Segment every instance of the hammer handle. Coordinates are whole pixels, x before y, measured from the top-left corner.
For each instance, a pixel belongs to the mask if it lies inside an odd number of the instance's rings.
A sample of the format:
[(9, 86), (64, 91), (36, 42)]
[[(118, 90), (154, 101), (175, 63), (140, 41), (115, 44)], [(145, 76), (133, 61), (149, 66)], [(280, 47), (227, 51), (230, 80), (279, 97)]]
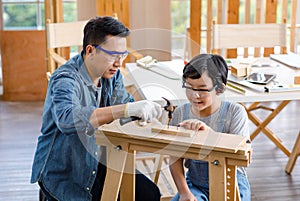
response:
[(122, 127), (123, 125), (132, 121), (141, 120), (141, 118), (139, 117), (133, 116), (129, 116), (131, 117), (126, 117), (120, 118), (119, 122)]

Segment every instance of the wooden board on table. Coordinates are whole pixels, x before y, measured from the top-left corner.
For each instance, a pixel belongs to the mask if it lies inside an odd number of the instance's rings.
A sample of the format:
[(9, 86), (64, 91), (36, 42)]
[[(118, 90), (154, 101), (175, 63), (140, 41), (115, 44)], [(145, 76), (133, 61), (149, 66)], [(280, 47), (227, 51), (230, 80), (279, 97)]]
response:
[(163, 127), (159, 126), (153, 126), (151, 129), (152, 132), (164, 134), (173, 135), (183, 136), (188, 137), (192, 137), (196, 132), (191, 130), (187, 130), (181, 127), (171, 126), (167, 126)]

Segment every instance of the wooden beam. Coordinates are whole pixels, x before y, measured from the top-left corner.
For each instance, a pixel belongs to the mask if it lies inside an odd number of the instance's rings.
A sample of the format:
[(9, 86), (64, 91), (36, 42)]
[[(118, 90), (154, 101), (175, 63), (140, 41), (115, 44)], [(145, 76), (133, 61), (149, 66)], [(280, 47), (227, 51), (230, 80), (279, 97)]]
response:
[[(245, 3), (245, 14), (244, 19), (245, 17), (245, 22), (243, 23), (248, 24), (250, 24), (251, 12), (251, 0), (246, 0)], [(244, 48), (244, 56), (246, 59), (249, 55), (248, 52), (248, 48)]]
[(201, 1), (197, 0), (191, 0), (190, 3), (190, 27), (191, 45), (191, 53), (192, 57), (193, 57), (200, 53), (201, 41), (201, 16), (202, 12), (201, 10), (202, 6), (201, 5)]
[[(276, 23), (277, 13), (277, 4), (278, 4), (277, 0), (266, 0), (266, 9), (265, 14), (266, 18), (265, 19), (265, 23)], [(264, 57), (268, 57), (269, 55), (274, 53), (274, 48), (264, 48)]]
[(292, 0), (291, 7), (292, 11), (291, 12), (291, 18), (290, 25), (291, 23), (290, 36), (290, 47), (289, 51), (296, 52), (297, 52), (296, 43), (297, 39), (296, 41), (296, 26), (297, 10), (297, 0)]
[(210, 53), (212, 52), (212, 25), (213, 21), (212, 14), (213, 10), (212, 9), (212, 0), (207, 0), (207, 21), (206, 25), (207, 27), (207, 31), (206, 36), (207, 40), (206, 44), (207, 52)]
[[(238, 0), (228, 0), (227, 9), (227, 23), (230, 24), (239, 24), (239, 11), (240, 1)], [(237, 49), (228, 49), (226, 55), (227, 58), (236, 58), (237, 56)]]

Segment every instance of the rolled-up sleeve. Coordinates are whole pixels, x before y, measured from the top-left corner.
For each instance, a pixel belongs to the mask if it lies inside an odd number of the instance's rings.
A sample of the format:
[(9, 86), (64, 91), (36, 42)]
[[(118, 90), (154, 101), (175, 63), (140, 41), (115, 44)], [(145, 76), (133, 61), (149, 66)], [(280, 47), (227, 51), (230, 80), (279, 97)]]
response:
[(89, 99), (88, 96), (85, 96), (86, 93), (75, 78), (68, 74), (62, 73), (64, 74), (57, 75), (52, 81), (53, 86), (51, 91), (52, 103), (52, 115), (56, 124), (61, 132), (65, 134), (83, 134), (92, 135), (95, 131), (93, 127), (89, 121), (91, 115), (96, 108), (92, 103), (93, 102), (85, 99)]

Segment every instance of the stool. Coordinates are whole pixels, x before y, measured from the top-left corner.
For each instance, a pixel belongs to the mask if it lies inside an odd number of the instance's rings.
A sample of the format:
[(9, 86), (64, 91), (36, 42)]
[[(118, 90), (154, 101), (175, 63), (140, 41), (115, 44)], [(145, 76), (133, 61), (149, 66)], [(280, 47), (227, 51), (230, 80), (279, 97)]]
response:
[(300, 155), (300, 131), (297, 138), (297, 139), (294, 145), (293, 149), (291, 153), (285, 169), (285, 172), (288, 174), (290, 174), (292, 171), (298, 156)]

